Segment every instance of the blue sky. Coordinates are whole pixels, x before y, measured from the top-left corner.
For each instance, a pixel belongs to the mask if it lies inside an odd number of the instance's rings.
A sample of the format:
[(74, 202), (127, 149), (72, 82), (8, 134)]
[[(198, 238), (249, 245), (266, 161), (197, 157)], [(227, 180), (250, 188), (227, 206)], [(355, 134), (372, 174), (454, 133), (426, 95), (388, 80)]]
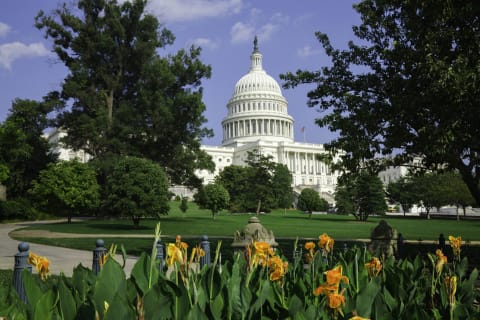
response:
[[(263, 55), (263, 68), (280, 83), (279, 74), (299, 69), (316, 70), (330, 62), (313, 34), (317, 31), (327, 33), (335, 47), (345, 48), (349, 40), (354, 40), (351, 26), (360, 24), (360, 17), (352, 8), (353, 0), (305, 0), (301, 1), (271, 0), (254, 1), (242, 0), (150, 0), (149, 9), (176, 37), (175, 45), (159, 53), (164, 54), (196, 44), (203, 48), (201, 60), (212, 67), (212, 77), (204, 81), (204, 102), (207, 107), (205, 115), (208, 120), (206, 126), (214, 130), (215, 136), (203, 142), (209, 145), (219, 145), (221, 141), (221, 121), (226, 115), (226, 104), (232, 95), (235, 84), (249, 69), (254, 36), (258, 34), (260, 51)], [(48, 13), (57, 7), (60, 2), (55, 0), (2, 0), (0, 15), (0, 122), (5, 119), (12, 102), (15, 98), (39, 100), (50, 91), (58, 89), (67, 71), (51, 52), (51, 43), (44, 38), (42, 32), (34, 27), (34, 17), (41, 9)], [(324, 143), (330, 141), (335, 134), (317, 126), (313, 121), (321, 114), (306, 106), (308, 87), (304, 86), (282, 91), (289, 104), (289, 114), (295, 118), (295, 141), (314, 143)], [(305, 136), (300, 130), (305, 126)]]

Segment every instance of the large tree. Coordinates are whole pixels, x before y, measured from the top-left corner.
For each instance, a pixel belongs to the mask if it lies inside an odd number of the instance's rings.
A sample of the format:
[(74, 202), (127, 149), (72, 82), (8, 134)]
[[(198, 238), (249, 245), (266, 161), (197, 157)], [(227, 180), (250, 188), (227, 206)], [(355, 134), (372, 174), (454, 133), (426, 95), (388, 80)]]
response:
[(168, 203), (169, 197), (167, 177), (162, 167), (156, 163), (150, 160), (141, 158), (127, 156), (118, 158), (113, 167), (111, 174), (107, 177), (106, 186), (106, 193), (107, 195), (106, 204), (112, 214), (131, 218), (135, 227), (138, 227), (142, 217), (153, 217), (168, 214), (169, 207)]
[(213, 169), (212, 161), (200, 148), (201, 138), (211, 135), (211, 131), (202, 127), (206, 120), (203, 115), (205, 107), (202, 101), (201, 80), (210, 76), (211, 69), (199, 61), (200, 49), (193, 47), (161, 58), (158, 51), (173, 43), (174, 37), (170, 31), (161, 27), (157, 18), (145, 12), (146, 0), (125, 1), (120, 4), (115, 0), (78, 0), (76, 9), (64, 4), (50, 15), (40, 12), (36, 18), (36, 27), (45, 31), (45, 36), (53, 41), (53, 50), (69, 72), (62, 85), (60, 92), (52, 92), (49, 97), (57, 102), (62, 111), (58, 117), (57, 125), (67, 131), (66, 143), (75, 149), (84, 149), (93, 156), (99, 158), (115, 155), (131, 155), (145, 157), (160, 163), (167, 171), (172, 182), (198, 185), (200, 181), (195, 177), (194, 172), (197, 168)]
[(44, 130), (49, 126), (48, 114), (52, 111), (52, 105), (31, 100), (16, 99), (13, 102), (6, 119), (0, 126), (0, 164), (8, 174), (4, 182), (7, 187), (8, 198), (15, 198), (27, 196), (27, 192), (30, 187), (33, 180), (37, 178), (40, 171), (46, 168), (48, 164), (56, 161), (56, 156), (51, 151), (47, 141), (43, 135)]
[(325, 199), (321, 198), (317, 191), (310, 188), (306, 188), (302, 190), (300, 195), (298, 199), (297, 207), (298, 209), (309, 213), (311, 219), (313, 211), (326, 211), (328, 208), (328, 203)]
[(317, 71), (299, 71), (282, 75), (286, 87), (294, 87), (303, 83), (314, 83), (317, 87), (308, 93), (310, 107), (316, 106), (325, 111), (322, 117), (316, 120), (317, 124), (328, 127), (340, 135), (328, 147), (344, 150), (343, 164), (351, 170), (356, 170), (378, 156), (393, 155), (393, 163), (405, 163), (414, 156), (421, 155), (427, 168), (457, 169), (479, 205), (480, 203), (479, 181), (480, 177), (480, 60), (480, 7), (475, 0), (460, 1), (448, 0), (403, 1), (393, 0), (364, 0), (353, 6), (362, 18), (362, 24), (353, 27), (354, 35), (360, 39), (359, 43), (350, 42), (347, 49), (335, 49), (326, 34), (319, 32), (315, 35), (332, 61), (331, 65), (323, 67)]

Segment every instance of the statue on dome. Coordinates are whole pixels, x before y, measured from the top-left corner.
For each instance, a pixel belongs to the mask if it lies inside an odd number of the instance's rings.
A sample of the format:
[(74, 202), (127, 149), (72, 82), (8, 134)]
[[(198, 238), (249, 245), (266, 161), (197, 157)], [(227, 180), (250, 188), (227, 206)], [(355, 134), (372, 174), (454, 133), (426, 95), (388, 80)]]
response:
[(259, 51), (258, 46), (258, 39), (256, 35), (254, 38), (254, 43), (253, 41), (254, 45), (254, 52), (258, 52)]

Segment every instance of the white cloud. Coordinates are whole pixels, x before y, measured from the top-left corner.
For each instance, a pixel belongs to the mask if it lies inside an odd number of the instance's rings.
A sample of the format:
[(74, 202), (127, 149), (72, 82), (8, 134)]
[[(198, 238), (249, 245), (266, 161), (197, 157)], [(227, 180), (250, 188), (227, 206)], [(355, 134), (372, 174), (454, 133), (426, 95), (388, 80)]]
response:
[(256, 34), (261, 42), (262, 41), (269, 40), (273, 34), (289, 21), (289, 17), (284, 15), (280, 13), (276, 13), (269, 18), (268, 17), (268, 22), (259, 25), (257, 21), (261, 19), (261, 10), (254, 8), (250, 10), (250, 16), (248, 22), (237, 22), (232, 26), (231, 31), (231, 43), (242, 43), (252, 41), (252, 40)]
[(0, 37), (2, 37), (6, 36), (9, 32), (11, 28), (7, 24), (0, 22)]
[(234, 14), (239, 12), (243, 5), (242, 0), (151, 0), (148, 5), (149, 10), (155, 15), (158, 16), (161, 22), (173, 22), (194, 20), (221, 16), (229, 14)]
[(236, 22), (233, 26), (230, 33), (231, 35), (231, 41), (234, 43), (241, 43), (245, 42), (252, 41), (254, 34), (255, 29), (253, 25), (247, 24), (245, 24), (241, 22)]
[(304, 46), (304, 47), (297, 50), (297, 55), (304, 58), (319, 54), (321, 53), (321, 51), (317, 49), (312, 49), (312, 47), (308, 45)]
[(193, 41), (193, 44), (200, 47), (209, 49), (213, 50), (217, 48), (218, 48), (218, 43), (210, 39), (206, 38), (198, 38)]
[(34, 43), (27, 45), (20, 42), (13, 42), (0, 45), (0, 66), (6, 69), (11, 69), (11, 66), (14, 61), (21, 58), (27, 57), (46, 56), (51, 53), (45, 47), (42, 43)]

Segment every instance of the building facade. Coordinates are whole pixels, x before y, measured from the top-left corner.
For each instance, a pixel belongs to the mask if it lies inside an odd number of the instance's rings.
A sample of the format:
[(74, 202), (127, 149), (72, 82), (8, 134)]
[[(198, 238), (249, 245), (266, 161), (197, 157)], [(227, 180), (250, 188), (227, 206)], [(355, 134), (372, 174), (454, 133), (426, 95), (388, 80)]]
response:
[(250, 70), (238, 80), (234, 88), (233, 94), (226, 106), (226, 115), (222, 122), (222, 133), (223, 137), (221, 146), (201, 146), (212, 158), (216, 167), (214, 172), (203, 170), (197, 172), (198, 177), (203, 178), (205, 184), (212, 182), (217, 175), (228, 165), (245, 165), (248, 153), (255, 151), (267, 156), (272, 156), (274, 162), (286, 165), (292, 174), (293, 188), (298, 193), (305, 188), (315, 189), (324, 198), (330, 203), (334, 203), (334, 192), (339, 172), (332, 172), (329, 165), (322, 161), (320, 157), (327, 153), (323, 145), (319, 144), (302, 143), (294, 141), (294, 119), (288, 113), (288, 104), (277, 81), (269, 75), (262, 67), (262, 61), (263, 57), (258, 48), (257, 40), (255, 38), (253, 51), (250, 57)]

